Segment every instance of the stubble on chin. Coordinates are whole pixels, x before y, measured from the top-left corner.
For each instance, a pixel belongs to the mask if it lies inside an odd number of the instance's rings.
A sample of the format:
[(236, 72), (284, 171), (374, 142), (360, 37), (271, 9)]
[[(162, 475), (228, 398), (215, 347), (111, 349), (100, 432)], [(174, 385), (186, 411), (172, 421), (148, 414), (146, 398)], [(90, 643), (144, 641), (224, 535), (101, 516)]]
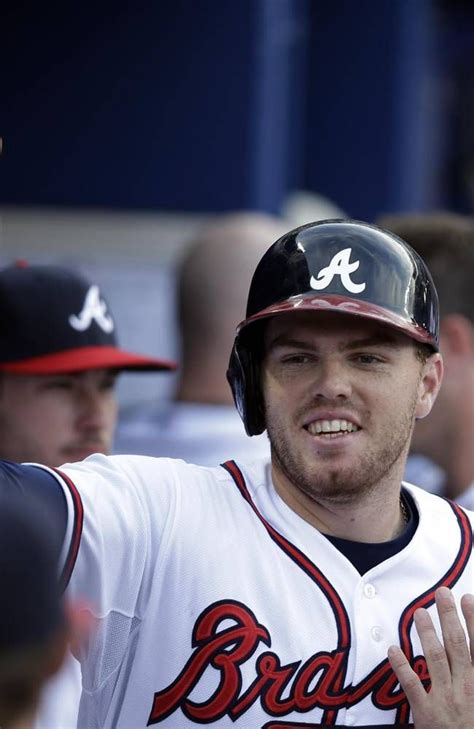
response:
[(273, 441), (271, 447), (273, 469), (282, 474), (286, 481), (313, 500), (329, 501), (335, 504), (347, 504), (360, 498), (362, 494), (371, 491), (371, 486), (365, 477), (361, 482), (354, 472), (341, 468), (329, 468), (327, 464), (312, 468), (305, 468), (301, 462), (297, 461), (289, 450), (282, 446), (281, 442)]
[(327, 461), (308, 465), (303, 458), (299, 459), (297, 452), (291, 443), (291, 439), (286, 432), (283, 424), (273, 422), (267, 427), (271, 448), (273, 468), (281, 473), (287, 482), (311, 499), (327, 501), (336, 504), (348, 504), (358, 501), (376, 490), (378, 485), (396, 471), (403, 471), (404, 464), (410, 441), (413, 427), (415, 402), (412, 407), (401, 420), (395, 433), (393, 428), (385, 434), (384, 438), (375, 443), (372, 451), (365, 451), (352, 467), (332, 466)]

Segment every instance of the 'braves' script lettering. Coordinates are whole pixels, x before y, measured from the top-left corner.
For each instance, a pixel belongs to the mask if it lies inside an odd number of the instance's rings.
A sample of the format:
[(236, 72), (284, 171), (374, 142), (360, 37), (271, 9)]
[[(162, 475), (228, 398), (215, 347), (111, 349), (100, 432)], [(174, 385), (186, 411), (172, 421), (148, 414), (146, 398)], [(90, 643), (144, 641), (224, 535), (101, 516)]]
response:
[[(347, 648), (316, 653), (303, 663), (299, 660), (288, 664), (282, 664), (278, 655), (266, 649), (254, 658), (254, 679), (244, 689), (241, 666), (252, 659), (262, 645), (271, 648), (270, 632), (259, 623), (250, 609), (241, 603), (233, 601), (222, 601), (212, 605), (200, 615), (193, 630), (192, 643), (194, 650), (180, 674), (168, 687), (155, 693), (148, 725), (161, 722), (179, 708), (191, 720), (202, 723), (217, 721), (225, 715), (234, 721), (244, 714), (258, 700), (267, 714), (274, 717), (283, 717), (292, 712), (308, 712), (315, 708), (332, 712), (352, 706), (370, 695), (374, 704), (380, 709), (391, 710), (406, 704), (406, 699), (387, 660), (383, 661), (358, 685), (347, 685), (340, 679), (345, 677), (348, 658)], [(189, 696), (204, 674), (209, 669), (219, 672), (219, 683), (211, 695), (201, 702), (192, 701)], [(414, 668), (424, 683), (429, 684), (426, 662), (421, 655), (415, 658)]]

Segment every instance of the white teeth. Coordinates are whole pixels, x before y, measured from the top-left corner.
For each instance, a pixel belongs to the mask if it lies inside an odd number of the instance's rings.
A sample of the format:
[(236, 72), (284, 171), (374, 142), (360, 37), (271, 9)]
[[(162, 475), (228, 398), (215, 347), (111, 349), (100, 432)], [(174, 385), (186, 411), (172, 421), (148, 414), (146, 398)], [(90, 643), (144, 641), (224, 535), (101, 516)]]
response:
[(310, 423), (307, 427), (308, 432), (312, 435), (315, 435), (323, 433), (327, 433), (352, 432), (358, 430), (358, 426), (351, 422), (343, 419), (336, 419), (332, 420), (320, 420)]

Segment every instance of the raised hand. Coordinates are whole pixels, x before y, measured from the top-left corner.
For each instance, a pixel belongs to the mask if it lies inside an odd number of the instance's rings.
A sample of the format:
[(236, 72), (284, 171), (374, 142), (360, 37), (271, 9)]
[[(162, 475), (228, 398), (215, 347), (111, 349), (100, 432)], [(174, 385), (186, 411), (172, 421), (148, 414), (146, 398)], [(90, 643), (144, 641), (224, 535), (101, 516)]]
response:
[(447, 588), (441, 587), (436, 592), (436, 604), (442, 632), (443, 644), (439, 639), (428, 611), (421, 608), (414, 613), (415, 623), (431, 679), (431, 689), (428, 693), (398, 646), (390, 646), (388, 653), (389, 661), (405, 693), (413, 714), (415, 729), (473, 729), (474, 705), (474, 595), (468, 594), (461, 599), (461, 608), (467, 625), (468, 637), (461, 623), (451, 591)]

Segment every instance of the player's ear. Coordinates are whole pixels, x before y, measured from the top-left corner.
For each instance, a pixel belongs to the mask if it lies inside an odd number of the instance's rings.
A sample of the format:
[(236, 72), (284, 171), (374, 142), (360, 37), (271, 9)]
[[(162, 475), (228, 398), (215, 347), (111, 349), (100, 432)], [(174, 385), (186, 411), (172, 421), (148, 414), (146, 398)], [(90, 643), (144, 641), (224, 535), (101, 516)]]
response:
[(418, 388), (418, 398), (415, 410), (415, 415), (417, 419), (424, 418), (430, 413), (439, 391), (441, 384), (444, 370), (443, 361), (440, 353), (434, 353), (427, 358), (422, 367), (421, 377)]

